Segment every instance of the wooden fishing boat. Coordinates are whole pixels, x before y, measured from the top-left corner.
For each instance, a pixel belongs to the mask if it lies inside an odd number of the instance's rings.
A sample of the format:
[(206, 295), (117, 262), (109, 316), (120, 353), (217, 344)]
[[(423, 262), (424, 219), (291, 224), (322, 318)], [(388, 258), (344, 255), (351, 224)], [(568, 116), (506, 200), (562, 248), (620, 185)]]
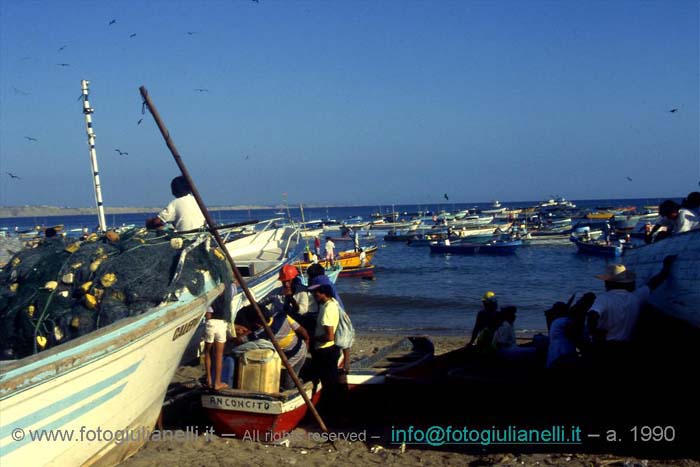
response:
[[(335, 260), (334, 264), (341, 266), (344, 269), (349, 269), (361, 267), (360, 253), (354, 250), (347, 250), (339, 253), (338, 256)], [(366, 256), (365, 264), (369, 264), (377, 251), (378, 247), (376, 245), (363, 249)], [(314, 262), (308, 261), (298, 261), (293, 263), (293, 265), (300, 268), (303, 273)], [(325, 260), (317, 262), (326, 269), (329, 269), (331, 266), (329, 262)]]
[[(278, 393), (262, 393), (226, 388), (218, 391), (205, 390), (201, 396), (202, 405), (217, 432), (222, 436), (230, 436), (250, 440), (264, 442), (272, 442), (280, 440), (287, 433), (293, 430), (305, 416), (308, 409), (302, 396), (296, 388)], [(304, 383), (304, 391), (314, 404), (318, 403), (321, 391), (321, 383), (314, 392), (313, 383), (309, 381)]]
[[(215, 283), (206, 272), (204, 291), (195, 297), (185, 290), (179, 295), (177, 302), (168, 302), (143, 314), (123, 319), (103, 328), (40, 353), (16, 361), (4, 362), (0, 379), (0, 454), (3, 466), (46, 465), (115, 465), (134, 453), (147, 441), (159, 415), (167, 387), (179, 363), (184, 350), (208, 306), (223, 290), (224, 285)], [(51, 440), (45, 439), (38, 445), (32, 442), (31, 436), (42, 431), (63, 434)], [(128, 441), (116, 444), (113, 437), (95, 435), (97, 430), (117, 436), (130, 435)]]
[(622, 256), (624, 250), (622, 244), (613, 244), (602, 241), (585, 241), (572, 236), (571, 240), (577, 247), (579, 252), (585, 254), (615, 257)]
[(350, 277), (373, 278), (374, 276), (374, 272), (375, 266), (372, 264), (368, 264), (365, 266), (352, 268), (342, 269), (339, 274), (339, 277)]
[(434, 357), (434, 346), (431, 340), (425, 336), (414, 336), (405, 338), (380, 349), (374, 354), (352, 362), (347, 378), (348, 388), (351, 392), (365, 390), (373, 386), (385, 384), (387, 376), (394, 373), (407, 371), (412, 368), (426, 363)]
[(448, 245), (441, 243), (430, 245), (430, 252), (434, 254), (451, 254), (462, 255), (485, 254), (504, 255), (515, 254), (517, 248), (523, 245), (522, 240), (515, 240), (513, 241), (497, 241), (484, 244), (459, 242)]

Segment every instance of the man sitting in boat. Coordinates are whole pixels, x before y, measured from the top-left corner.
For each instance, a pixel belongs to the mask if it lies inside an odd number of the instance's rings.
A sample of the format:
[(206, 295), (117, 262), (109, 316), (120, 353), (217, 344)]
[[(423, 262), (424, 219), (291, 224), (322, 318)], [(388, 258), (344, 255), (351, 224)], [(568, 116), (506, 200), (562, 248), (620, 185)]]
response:
[(204, 217), (192, 193), (192, 190), (187, 179), (183, 176), (177, 176), (171, 182), (171, 192), (176, 199), (170, 202), (157, 216), (146, 221), (146, 227), (150, 229), (158, 229), (164, 227), (166, 223), (172, 224), (176, 231), (184, 231), (195, 230), (203, 227), (205, 223)]
[(474, 327), (473, 327), (471, 339), (467, 346), (474, 346), (480, 333), (483, 331), (489, 332), (491, 337), (487, 339), (490, 343), (497, 324), (498, 305), (496, 295), (493, 291), (487, 291), (482, 298), (482, 304), (483, 308), (478, 312)]
[(284, 312), (296, 319), (308, 313), (309, 301), (308, 294), (300, 280), (299, 275), (299, 269), (289, 264), (283, 266), (279, 274), (278, 278), (282, 285), (269, 293), (267, 297), (260, 301), (260, 305), (269, 309), (274, 313)]
[(643, 305), (647, 300), (651, 292), (660, 286), (669, 277), (671, 265), (677, 256), (671, 255), (663, 259), (663, 267), (660, 273), (652, 277), (644, 287), (636, 288), (636, 274), (621, 264), (609, 265), (605, 273), (595, 276), (605, 282), (606, 292), (597, 296), (588, 314), (588, 324), (589, 332), (595, 346), (595, 355), (600, 365), (611, 365), (611, 369), (622, 368), (629, 359), (629, 345), (633, 338), (640, 313)]
[[(294, 372), (298, 375), (306, 360), (310, 337), (306, 329), (283, 311), (277, 312), (271, 307), (260, 306), (264, 315), (279, 345), (284, 352)], [(236, 326), (237, 337), (233, 340), (236, 344), (240, 345), (246, 342), (261, 340), (270, 340), (256, 313), (249, 313), (249, 326), (240, 325)], [(294, 381), (286, 370), (283, 368), (280, 382), (281, 390), (289, 390), (295, 387)]]

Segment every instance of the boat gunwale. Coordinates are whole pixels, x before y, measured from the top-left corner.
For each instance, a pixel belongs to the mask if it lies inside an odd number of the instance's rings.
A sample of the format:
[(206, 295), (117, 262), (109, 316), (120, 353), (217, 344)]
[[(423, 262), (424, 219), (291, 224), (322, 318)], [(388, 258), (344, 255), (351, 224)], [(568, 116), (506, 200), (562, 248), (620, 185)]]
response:
[[(219, 284), (185, 303), (176, 302), (158, 306), (143, 314), (123, 319), (70, 341), (63, 345), (20, 359), (3, 368), (3, 372), (0, 376), (0, 401), (13, 396), (19, 391), (23, 391), (94, 362), (108, 354), (116, 352), (140, 340), (153, 331), (160, 328), (164, 320), (169, 322), (211, 301), (223, 291), (223, 284)], [(124, 328), (131, 326), (135, 328), (124, 332)]]

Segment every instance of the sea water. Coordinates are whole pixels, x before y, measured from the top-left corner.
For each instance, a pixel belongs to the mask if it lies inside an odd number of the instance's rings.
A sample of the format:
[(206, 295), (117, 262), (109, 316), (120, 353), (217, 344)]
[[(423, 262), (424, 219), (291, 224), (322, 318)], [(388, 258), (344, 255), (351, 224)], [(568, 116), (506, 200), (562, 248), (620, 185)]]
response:
[[(602, 292), (604, 284), (593, 276), (604, 271), (606, 263), (621, 260), (579, 254), (573, 243), (521, 247), (515, 255), (501, 256), (480, 255), (464, 256), (430, 254), (429, 247), (409, 247), (403, 243), (386, 243), (377, 235), (378, 250), (374, 257), (376, 281), (369, 281), (358, 278), (340, 278), (337, 285), (357, 331), (363, 333), (375, 333), (466, 335), (472, 327), (484, 291), (494, 291), (501, 306), (512, 305), (517, 307), (516, 331), (537, 331), (545, 328), (543, 312), (557, 301), (567, 301), (573, 293)], [(0, 227), (29, 229), (36, 225), (48, 226), (62, 224), (68, 229), (87, 227), (92, 229), (96, 224), (95, 216), (54, 216), (35, 218), (0, 218)], [(304, 208), (306, 220), (329, 217), (339, 220), (361, 215), (367, 221), (379, 206), (359, 206), (355, 207)], [(215, 211), (211, 214), (219, 224), (273, 218), (277, 209), (258, 210)], [(633, 200), (610, 200), (574, 201), (580, 207), (658, 205), (659, 199), (637, 199)], [(475, 207), (488, 208), (488, 204), (450, 204), (434, 206), (394, 206), (396, 212), (415, 212), (419, 210), (455, 210)], [(107, 216), (108, 224), (118, 226), (125, 224), (144, 225), (145, 220), (154, 214), (120, 214)], [(528, 206), (534, 203), (503, 203), (503, 206)], [(290, 208), (292, 216), (299, 219), (299, 208)], [(390, 210), (385, 203), (382, 211)]]

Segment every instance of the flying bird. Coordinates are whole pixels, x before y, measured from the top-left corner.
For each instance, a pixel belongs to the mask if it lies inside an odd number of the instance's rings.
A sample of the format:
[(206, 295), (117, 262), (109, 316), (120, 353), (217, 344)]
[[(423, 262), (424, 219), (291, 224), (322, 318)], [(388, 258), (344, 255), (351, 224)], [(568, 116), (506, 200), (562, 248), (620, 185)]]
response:
[(245, 156), (245, 159), (243, 160), (249, 160), (250, 156)]
[(66, 63), (58, 63), (57, 66), (66, 67), (72, 66), (70, 64)]
[(198, 32), (194, 31), (187, 31), (186, 34), (191, 36), (196, 34)]
[(24, 138), (29, 141), (33, 142), (37, 142), (39, 141), (35, 138), (29, 136), (25, 136)]
[(129, 38), (134, 38), (136, 35), (136, 33), (131, 33), (133, 34), (130, 34)]
[(108, 25), (110, 26), (116, 23), (116, 19), (111, 19), (113, 20), (109, 21)]
[(58, 49), (59, 52), (64, 50), (67, 46), (68, 45), (64, 45), (59, 48)]
[(669, 109), (669, 113), (676, 113), (678, 110), (678, 108), (674, 108), (670, 110)]
[(201, 93), (205, 92), (209, 92), (209, 90), (208, 89), (200, 88), (195, 88), (194, 90)]
[(114, 149), (116, 150), (114, 151), (119, 153), (119, 155), (125, 156), (123, 155), (127, 155), (130, 153), (123, 151), (122, 151), (119, 149)]
[(8, 175), (13, 179), (18, 179), (22, 180), (21, 179), (19, 176), (12, 174), (14, 173), (6, 172), (7, 176)]
[(634, 180), (630, 177), (628, 176), (627, 176), (626, 179), (631, 182)]
[(443, 195), (445, 200), (449, 200), (448, 194), (446, 193)]
[(140, 125), (142, 123), (143, 119), (142, 117), (141, 120), (140, 118), (137, 122), (137, 125)]
[(12, 87), (15, 94), (19, 95), (26, 96), (30, 95), (30, 93), (22, 90), (13, 86), (14, 87)]

